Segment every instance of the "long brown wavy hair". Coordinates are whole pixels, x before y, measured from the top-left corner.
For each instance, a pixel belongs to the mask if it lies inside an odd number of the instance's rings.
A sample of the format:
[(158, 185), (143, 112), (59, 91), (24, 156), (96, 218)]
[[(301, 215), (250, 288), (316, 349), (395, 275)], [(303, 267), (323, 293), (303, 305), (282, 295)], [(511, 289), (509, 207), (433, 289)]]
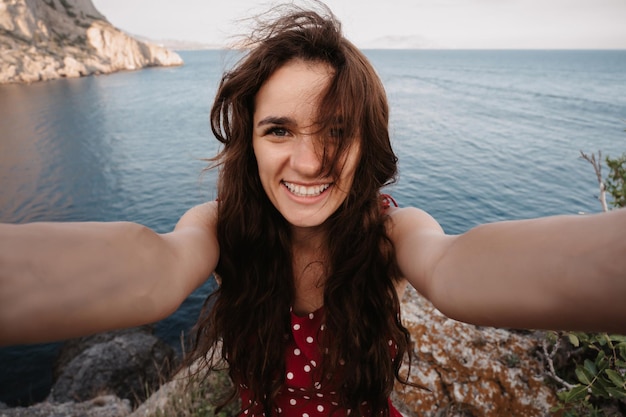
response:
[[(360, 140), (360, 158), (349, 194), (341, 206), (325, 223), (328, 255), (324, 285), (324, 309), (326, 330), (319, 343), (324, 353), (321, 370), (341, 391), (341, 406), (352, 409), (353, 415), (361, 415), (360, 403), (367, 401), (375, 415), (389, 415), (388, 398), (396, 379), (403, 380), (398, 372), (404, 356), (410, 354), (408, 333), (401, 323), (399, 302), (394, 286), (399, 278), (394, 249), (385, 229), (386, 216), (381, 208), (380, 189), (396, 179), (397, 159), (390, 145), (388, 126), (389, 111), (385, 91), (377, 74), (364, 55), (342, 35), (340, 23), (324, 5), (318, 3), (315, 9), (303, 9), (290, 5), (273, 12), (271, 21), (260, 22), (249, 43), (249, 49), (235, 67), (223, 75), (210, 115), (213, 133), (224, 146), (212, 162), (219, 168), (217, 230), (220, 252), (216, 273), (222, 283), (208, 299), (198, 322), (190, 361), (202, 357), (205, 366), (214, 369), (220, 360), (226, 361), (234, 386), (230, 401), (237, 396), (242, 386), (250, 387), (255, 401), (262, 405), (266, 416), (278, 414), (273, 401), (285, 382), (285, 357), (290, 327), (290, 308), (294, 302), (295, 293), (290, 226), (268, 199), (261, 184), (252, 144), (254, 99), (262, 84), (281, 66), (294, 59), (330, 65), (334, 71), (328, 87), (323, 93), (317, 116), (320, 133), (334, 128), (340, 120), (341, 132), (333, 132), (334, 152), (324, 153), (322, 166), (329, 175), (338, 175), (341, 159), (354, 140)], [(390, 354), (389, 339), (397, 345), (396, 355)]]

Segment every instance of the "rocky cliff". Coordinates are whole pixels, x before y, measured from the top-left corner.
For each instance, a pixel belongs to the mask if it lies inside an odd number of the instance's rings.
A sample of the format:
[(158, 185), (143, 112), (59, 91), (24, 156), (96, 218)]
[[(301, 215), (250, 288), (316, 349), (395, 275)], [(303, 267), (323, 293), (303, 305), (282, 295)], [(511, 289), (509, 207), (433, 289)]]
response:
[(0, 4), (0, 83), (25, 83), (55, 79), (63, 77), (76, 77), (93, 74), (103, 74), (123, 70), (133, 70), (149, 66), (167, 66), (182, 65), (183, 61), (176, 53), (157, 45), (139, 41), (112, 26), (103, 15), (98, 12), (90, 0), (3, 0)]

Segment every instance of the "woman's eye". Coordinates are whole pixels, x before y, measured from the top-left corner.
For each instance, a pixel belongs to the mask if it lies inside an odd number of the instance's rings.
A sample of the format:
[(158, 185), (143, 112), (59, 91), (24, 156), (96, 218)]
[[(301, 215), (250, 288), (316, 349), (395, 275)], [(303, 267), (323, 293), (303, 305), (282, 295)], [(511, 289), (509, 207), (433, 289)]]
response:
[(330, 129), (329, 133), (332, 138), (339, 138), (343, 137), (344, 133), (344, 132), (343, 128), (337, 127)]
[(287, 129), (282, 128), (278, 127), (273, 127), (269, 129), (268, 129), (265, 134), (279, 137), (283, 137), (288, 135), (288, 133)]

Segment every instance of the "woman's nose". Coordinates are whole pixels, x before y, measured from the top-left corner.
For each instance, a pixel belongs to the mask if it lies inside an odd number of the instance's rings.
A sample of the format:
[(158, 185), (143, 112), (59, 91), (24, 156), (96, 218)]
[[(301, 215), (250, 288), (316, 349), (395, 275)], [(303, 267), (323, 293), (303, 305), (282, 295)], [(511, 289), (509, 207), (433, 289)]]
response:
[(291, 165), (291, 168), (305, 176), (312, 177), (316, 177), (320, 175), (322, 162), (321, 161), (322, 156), (320, 150), (316, 145), (315, 138), (310, 135), (303, 135), (294, 142), (290, 161)]

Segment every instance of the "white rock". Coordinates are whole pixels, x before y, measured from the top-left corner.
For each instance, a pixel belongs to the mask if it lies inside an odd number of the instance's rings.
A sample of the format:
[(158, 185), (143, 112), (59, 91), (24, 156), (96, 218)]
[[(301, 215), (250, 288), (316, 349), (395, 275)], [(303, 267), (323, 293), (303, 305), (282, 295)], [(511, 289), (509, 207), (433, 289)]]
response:
[(112, 26), (97, 10), (90, 0), (5, 0), (0, 3), (0, 51), (2, 58), (0, 65), (0, 83), (30, 82), (60, 78), (138, 69), (150, 66), (169, 66), (182, 65), (183, 61), (178, 54), (160, 46), (137, 40)]

